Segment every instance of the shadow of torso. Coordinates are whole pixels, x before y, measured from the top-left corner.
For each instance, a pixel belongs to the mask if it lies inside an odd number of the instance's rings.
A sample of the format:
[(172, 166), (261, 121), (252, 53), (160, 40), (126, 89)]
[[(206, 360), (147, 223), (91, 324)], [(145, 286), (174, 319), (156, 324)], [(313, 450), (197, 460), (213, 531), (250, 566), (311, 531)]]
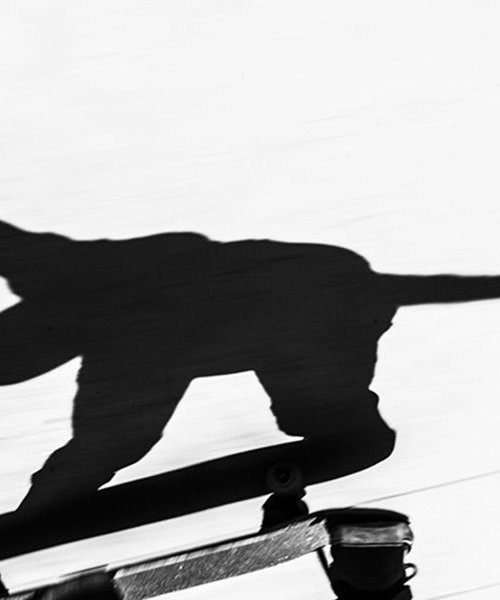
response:
[(124, 242), (96, 242), (80, 255), (80, 248), (76, 254), (73, 273), (50, 288), (53, 306), (57, 307), (58, 317), (76, 325), (75, 338), (81, 345), (81, 354), (124, 363), (127, 368), (141, 360), (152, 361), (173, 373), (187, 377), (218, 374), (322, 360), (329, 360), (331, 369), (366, 387), (371, 380), (376, 359), (377, 340), (390, 325), (396, 307), (377, 290), (376, 277), (364, 259), (348, 250), (327, 246), (259, 241), (224, 243), (211, 242), (190, 234), (167, 235)]
[[(32, 234), (16, 230), (6, 244), (3, 238), (4, 274), (13, 290), (24, 300), (0, 315), (2, 368), (0, 383), (14, 383), (39, 375), (78, 355), (82, 357), (73, 415), (73, 439), (54, 453), (33, 479), (33, 485), (22, 506), (27, 509), (51, 499), (94, 490), (111, 478), (116, 470), (140, 460), (157, 441), (192, 378), (254, 370), (271, 398), (271, 407), (280, 429), (288, 434), (314, 438), (326, 435), (338, 439), (353, 440), (352, 431), (356, 428), (369, 464), (392, 451), (393, 434), (378, 416), (376, 396), (368, 391), (377, 358), (377, 340), (389, 327), (397, 306), (385, 296), (366, 260), (353, 252), (338, 247), (259, 240), (219, 243), (193, 233), (166, 234), (123, 241), (74, 241), (52, 234)], [(365, 443), (367, 430), (374, 442), (373, 453)]]

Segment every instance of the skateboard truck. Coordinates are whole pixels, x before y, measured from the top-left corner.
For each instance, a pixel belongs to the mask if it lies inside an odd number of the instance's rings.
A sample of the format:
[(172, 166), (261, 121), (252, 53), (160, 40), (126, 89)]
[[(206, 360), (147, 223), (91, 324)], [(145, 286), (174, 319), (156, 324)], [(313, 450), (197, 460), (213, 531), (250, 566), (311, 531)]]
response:
[(350, 518), (353, 522), (331, 524), (329, 528), (332, 562), (328, 569), (328, 574), (332, 588), (339, 600), (407, 600), (412, 598), (410, 588), (405, 584), (418, 573), (414, 563), (405, 563), (404, 558), (411, 548), (414, 539), (406, 517), (402, 514), (388, 511), (377, 512), (368, 510), (360, 511), (357, 516), (355, 508)]
[[(413, 535), (406, 516), (398, 512), (373, 509), (344, 509), (327, 520), (331, 559), (327, 555), (324, 547), (316, 549), (316, 555), (338, 600), (408, 600), (412, 597), (410, 588), (406, 584), (417, 572), (416, 566), (403, 560), (412, 547)], [(272, 493), (263, 504), (262, 532), (303, 517), (309, 514), (308, 506), (304, 501), (305, 489), (301, 470), (294, 462), (282, 462), (270, 466), (266, 474), (266, 486)]]

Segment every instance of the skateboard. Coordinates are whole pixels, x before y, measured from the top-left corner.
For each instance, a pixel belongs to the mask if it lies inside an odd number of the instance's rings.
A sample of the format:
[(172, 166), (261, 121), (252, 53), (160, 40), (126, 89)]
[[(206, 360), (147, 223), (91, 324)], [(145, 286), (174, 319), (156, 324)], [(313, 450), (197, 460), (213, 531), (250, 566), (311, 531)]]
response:
[(244, 499), (269, 495), (263, 506), (263, 518), (259, 532), (206, 546), (192, 548), (146, 561), (140, 560), (121, 565), (103, 565), (84, 573), (71, 573), (59, 580), (34, 583), (21, 590), (0, 589), (0, 596), (19, 600), (138, 600), (266, 568), (314, 552), (337, 597), (348, 600), (361, 598), (359, 594), (383, 592), (385, 598), (397, 600), (411, 597), (406, 581), (416, 572), (413, 566), (404, 564), (404, 556), (411, 547), (413, 538), (407, 517), (403, 514), (377, 509), (333, 509), (311, 514), (303, 498), (308, 485), (346, 475), (361, 461), (367, 461), (356, 440), (352, 440), (352, 450), (346, 453), (347, 444), (311, 442), (289, 443), (225, 457), (136, 482), (100, 491), (78, 503), (36, 516), (17, 512), (0, 517), (0, 559), (17, 556), (49, 547), (150, 523)]
[(51, 513), (43, 513), (43, 518), (19, 512), (11, 512), (0, 516), (0, 560), (52, 546), (124, 530), (252, 498), (263, 497), (274, 492), (290, 492), (309, 485), (332, 480), (362, 469), (385, 458), (384, 448), (377, 455), (377, 448), (372, 448), (368, 465), (363, 444), (366, 440), (349, 439), (332, 443), (300, 441), (270, 446), (204, 462), (155, 476), (101, 490), (74, 505), (59, 506)]
[[(414, 565), (404, 563), (404, 557), (411, 547), (413, 538), (407, 517), (400, 513), (385, 510), (348, 508), (327, 510), (305, 515), (262, 529), (256, 533), (159, 557), (145, 562), (138, 561), (120, 566), (103, 565), (91, 571), (68, 574), (59, 580), (30, 585), (14, 593), (3, 587), (1, 597), (17, 600), (140, 600), (268, 568), (310, 553), (316, 553), (333, 591), (339, 599), (364, 598), (388, 598), (396, 600), (411, 598), (411, 592), (406, 584), (415, 572)], [(277, 477), (283, 480), (297, 475), (297, 471), (288, 472), (288, 467), (281, 465), (269, 478)], [(296, 483), (287, 482), (287, 493), (274, 496), (273, 509), (283, 500), (287, 504), (291, 497), (288, 492)], [(331, 559), (327, 554), (329, 547)]]

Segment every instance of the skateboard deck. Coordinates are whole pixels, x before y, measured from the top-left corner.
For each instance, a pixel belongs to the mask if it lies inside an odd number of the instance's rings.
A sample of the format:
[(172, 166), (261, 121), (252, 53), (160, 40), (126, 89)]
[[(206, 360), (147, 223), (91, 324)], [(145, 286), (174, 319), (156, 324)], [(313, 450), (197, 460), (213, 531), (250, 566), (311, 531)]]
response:
[[(0, 560), (57, 545), (140, 526), (268, 494), (275, 490), (270, 489), (265, 476), (271, 466), (283, 462), (294, 463), (300, 470), (304, 486), (331, 480), (366, 467), (366, 457), (359, 439), (341, 442), (329, 443), (296, 442), (262, 448), (200, 463), (152, 477), (100, 490), (80, 503), (65, 507), (59, 507), (52, 513), (47, 513), (39, 517), (17, 512), (0, 515)], [(373, 464), (386, 456), (376, 456), (372, 447), (371, 454)]]
[(311, 514), (254, 534), (234, 538), (226, 541), (190, 549), (142, 562), (138, 560), (122, 566), (112, 565), (101, 565), (97, 569), (83, 573), (71, 573), (60, 579), (30, 584), (14, 593), (4, 587), (2, 596), (14, 600), (27, 600), (37, 592), (37, 596), (49, 600), (82, 597), (91, 598), (94, 592), (99, 597), (107, 596), (127, 600), (138, 600), (248, 573), (280, 564), (322, 549), (335, 541), (336, 531), (341, 532), (342, 528), (351, 526), (351, 535), (366, 523), (380, 522), (384, 526), (380, 528), (386, 541), (388, 535), (393, 543), (411, 545), (412, 536), (406, 516), (395, 512), (376, 509), (332, 509)]

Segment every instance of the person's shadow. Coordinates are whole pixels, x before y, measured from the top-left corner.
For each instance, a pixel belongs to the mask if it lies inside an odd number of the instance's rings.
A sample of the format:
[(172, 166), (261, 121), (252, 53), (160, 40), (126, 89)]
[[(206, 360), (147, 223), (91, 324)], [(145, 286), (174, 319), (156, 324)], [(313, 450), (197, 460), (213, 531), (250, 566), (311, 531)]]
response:
[(73, 439), (54, 452), (32, 479), (32, 487), (18, 510), (27, 512), (42, 510), (94, 492), (119, 470), (140, 460), (156, 444), (192, 378), (254, 370), (271, 400), (271, 406), (279, 428), (288, 434), (305, 438), (305, 444), (334, 442), (338, 460), (356, 448), (356, 461), (345, 460), (332, 477), (359, 471), (391, 455), (395, 434), (383, 421), (377, 409), (378, 397), (369, 388), (375, 370), (378, 338), (389, 328), (398, 306), (424, 303), (464, 301), (500, 297), (500, 277), (410, 276), (373, 273), (364, 257), (342, 247), (257, 240), (218, 243), (196, 233), (171, 233), (120, 241), (74, 241), (59, 235), (28, 232), (0, 221), (0, 274), (22, 301), (0, 314), (0, 385), (11, 385), (41, 375), (80, 355), (82, 359), (73, 416)]

